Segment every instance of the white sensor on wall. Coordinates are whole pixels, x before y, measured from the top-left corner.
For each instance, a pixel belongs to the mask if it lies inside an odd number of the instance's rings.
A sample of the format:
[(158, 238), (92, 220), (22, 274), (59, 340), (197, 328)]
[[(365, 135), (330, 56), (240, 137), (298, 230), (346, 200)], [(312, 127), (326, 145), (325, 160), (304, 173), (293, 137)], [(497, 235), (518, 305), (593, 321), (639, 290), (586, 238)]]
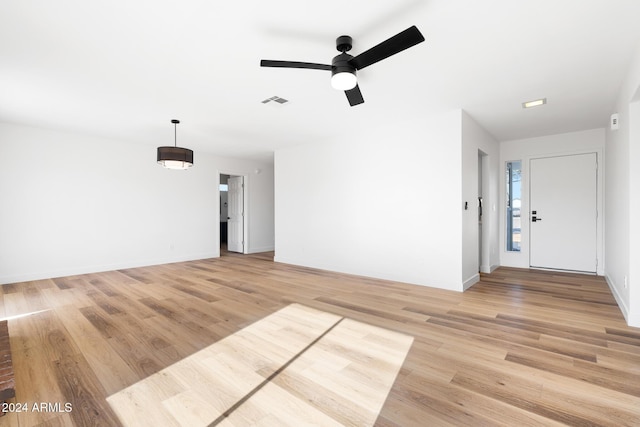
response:
[(610, 120), (610, 126), (611, 130), (618, 130), (619, 128), (619, 114), (617, 113), (613, 114), (612, 113)]

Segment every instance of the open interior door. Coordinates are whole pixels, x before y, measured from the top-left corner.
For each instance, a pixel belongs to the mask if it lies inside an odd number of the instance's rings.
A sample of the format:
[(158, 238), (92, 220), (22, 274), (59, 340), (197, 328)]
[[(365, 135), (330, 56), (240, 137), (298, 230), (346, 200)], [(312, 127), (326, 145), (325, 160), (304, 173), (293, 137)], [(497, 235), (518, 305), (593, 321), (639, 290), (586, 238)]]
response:
[(228, 233), (227, 240), (228, 250), (234, 252), (244, 253), (244, 184), (242, 176), (231, 176), (228, 181), (228, 212), (227, 221)]

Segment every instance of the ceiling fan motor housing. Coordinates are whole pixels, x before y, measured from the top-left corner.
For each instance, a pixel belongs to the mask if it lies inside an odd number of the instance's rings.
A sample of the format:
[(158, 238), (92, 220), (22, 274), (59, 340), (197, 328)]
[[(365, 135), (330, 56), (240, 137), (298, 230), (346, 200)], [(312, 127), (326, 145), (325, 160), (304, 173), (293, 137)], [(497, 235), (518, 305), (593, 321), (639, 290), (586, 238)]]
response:
[(346, 72), (356, 75), (356, 71), (355, 67), (348, 62), (354, 57), (346, 53), (341, 53), (333, 58), (332, 63), (332, 76), (339, 73)]
[(349, 73), (353, 75), (355, 81), (356, 72), (356, 68), (348, 62), (354, 57), (346, 53), (348, 51), (352, 49), (352, 37), (346, 35), (342, 35), (336, 39), (336, 49), (342, 53), (333, 58), (332, 63), (332, 79), (336, 74), (345, 73)]

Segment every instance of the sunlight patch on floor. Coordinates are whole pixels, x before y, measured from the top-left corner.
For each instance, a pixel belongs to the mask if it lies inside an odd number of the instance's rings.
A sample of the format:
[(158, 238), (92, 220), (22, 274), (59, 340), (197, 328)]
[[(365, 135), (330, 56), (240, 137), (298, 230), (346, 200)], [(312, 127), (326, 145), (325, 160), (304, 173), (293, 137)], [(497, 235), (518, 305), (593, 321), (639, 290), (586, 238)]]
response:
[(4, 318), (0, 318), (0, 321), (6, 321), (18, 319), (45, 312), (50, 311), (50, 309), (43, 309), (45, 310), (40, 310), (21, 314), (3, 317)]
[(353, 425), (364, 426), (373, 425), (413, 342), (412, 337), (297, 304), (292, 304), (111, 396), (107, 400), (125, 426), (238, 426), (257, 425), (298, 426), (307, 424), (327, 426)]

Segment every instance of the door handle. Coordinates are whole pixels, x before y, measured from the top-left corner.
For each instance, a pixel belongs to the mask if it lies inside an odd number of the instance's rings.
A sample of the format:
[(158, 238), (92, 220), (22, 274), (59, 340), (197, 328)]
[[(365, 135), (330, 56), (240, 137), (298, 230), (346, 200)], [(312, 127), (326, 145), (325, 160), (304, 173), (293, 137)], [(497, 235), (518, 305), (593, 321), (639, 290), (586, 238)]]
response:
[(531, 222), (535, 222), (543, 220), (541, 219), (543, 218), (538, 218), (535, 216), (533, 216), (531, 220), (533, 221)]

